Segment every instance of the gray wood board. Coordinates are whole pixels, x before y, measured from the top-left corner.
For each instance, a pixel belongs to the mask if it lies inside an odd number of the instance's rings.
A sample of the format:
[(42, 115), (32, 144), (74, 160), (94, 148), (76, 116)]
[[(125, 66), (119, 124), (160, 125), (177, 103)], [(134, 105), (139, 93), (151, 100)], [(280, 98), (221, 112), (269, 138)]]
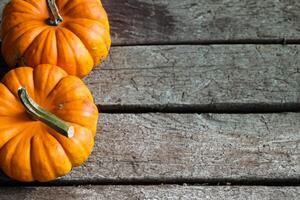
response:
[(141, 114), (101, 114), (99, 128), (94, 150), (88, 162), (80, 168), (76, 169), (63, 180), (69, 180), (111, 180), (115, 181), (130, 180), (176, 180), (184, 179), (188, 180), (199, 179), (229, 179), (238, 180), (243, 179), (248, 180), (277, 179), (300, 179), (300, 122), (300, 113), (292, 113), (288, 114), (247, 114), (243, 115), (237, 114), (233, 115), (219, 114)]
[(275, 1), (271, 0), (203, 0), (155, 0), (151, 1), (147, 0), (104, 0), (103, 3), (108, 12), (110, 18), (113, 41), (114, 45), (123, 44), (167, 43), (174, 42), (199, 42), (210, 43), (210, 41), (245, 40), (244, 42), (253, 42), (250, 40), (275, 39), (300, 39), (300, 2), (296, 0)]
[(93, 93), (96, 103), (102, 105), (171, 105), (188, 105), (204, 107), (232, 107), (247, 104), (251, 105), (255, 104), (265, 107), (269, 105), (300, 104), (300, 46), (294, 45), (210, 45), (206, 46), (200, 45), (183, 45), (181, 46), (147, 46), (113, 47), (109, 59), (100, 66), (96, 67), (90, 75), (84, 79)]
[[(287, 42), (296, 42), (292, 40), (299, 40), (300, 30), (300, 2), (296, 0), (275, 1), (271, 0), (233, 0), (229, 1), (225, 0), (155, 0), (151, 1), (145, 0), (103, 0), (102, 2), (108, 13), (111, 25), (111, 32), (114, 45), (131, 44), (163, 43), (198, 42), (209, 43), (212, 41), (226, 42), (232, 40), (241, 40), (248, 43), (255, 42), (255, 40), (276, 40), (281, 41), (284, 37)], [(0, 8), (2, 9), (9, 0), (0, 0)]]
[(168, 186), (90, 186), (68, 187), (40, 187), (18, 188), (0, 188), (0, 196), (1, 200), (9, 200), (14, 199), (23, 200), (27, 199), (34, 200), (57, 199), (72, 200), (102, 199), (105, 200), (109, 199), (112, 200), (140, 199), (139, 200), (145, 199), (149, 200), (166, 199), (190, 200), (197, 199), (207, 200), (209, 199), (222, 200), (220, 199), (229, 200), (241, 200), (239, 199), (252, 200), (256, 199), (263, 200), (294, 200), (299, 199), (300, 193), (300, 187), (230, 187), (232, 186), (220, 187), (194, 186), (179, 186), (172, 185)]
[[(113, 184), (118, 183), (169, 182), (204, 182), (212, 180), (225, 181), (250, 181), (257, 182), (267, 180), (271, 181), (276, 180), (300, 180), (300, 148), (299, 144), (300, 138), (300, 113), (264, 114), (156, 114), (101, 114), (94, 150), (88, 161), (82, 166), (74, 169), (70, 174), (60, 179), (54, 184), (109, 183)], [(10, 181), (2, 177), (0, 183), (9, 185)]]

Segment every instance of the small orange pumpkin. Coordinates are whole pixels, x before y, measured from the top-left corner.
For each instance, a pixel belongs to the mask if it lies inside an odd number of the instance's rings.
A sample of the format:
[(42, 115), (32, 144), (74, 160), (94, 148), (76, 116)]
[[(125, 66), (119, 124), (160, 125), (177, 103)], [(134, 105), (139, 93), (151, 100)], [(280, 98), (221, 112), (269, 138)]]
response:
[(21, 181), (28, 182), (36, 180), (42, 182), (49, 181), (66, 174), (75, 166), (79, 166), (87, 159), (91, 152), (93, 147), (96, 130), (98, 115), (98, 111), (91, 94), (89, 90), (83, 82), (77, 77), (68, 75), (65, 71), (58, 67), (48, 64), (44, 64), (34, 68), (26, 67), (22, 67), (14, 69), (7, 73), (0, 84), (0, 168), (11, 178)]
[(13, 66), (21, 65), (34, 66), (41, 64), (52, 64), (62, 67), (68, 74), (80, 77), (84, 77), (98, 64), (107, 57), (111, 43), (108, 18), (100, 0), (13, 0), (7, 4), (4, 10), (2, 18), (2, 31), (1, 35), (2, 41), (2, 53), (5, 60), (8, 65)]

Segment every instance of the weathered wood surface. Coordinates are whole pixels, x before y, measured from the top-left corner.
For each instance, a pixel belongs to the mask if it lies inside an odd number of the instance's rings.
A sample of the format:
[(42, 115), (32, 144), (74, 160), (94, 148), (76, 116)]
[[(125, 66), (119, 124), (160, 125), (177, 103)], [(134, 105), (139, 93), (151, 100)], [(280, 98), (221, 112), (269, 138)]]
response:
[[(285, 37), (287, 42), (294, 42), (290, 40), (299, 40), (300, 30), (300, 2), (296, 0), (272, 1), (274, 0), (233, 0), (229, 1), (223, 0), (155, 0), (151, 1), (147, 0), (103, 0), (103, 4), (107, 11), (110, 18), (112, 36), (114, 45), (129, 44), (162, 43), (191, 42), (199, 42), (210, 43), (211, 40), (215, 41), (234, 40), (243, 40), (248, 41), (260, 39), (268, 39), (282, 41)], [(0, 0), (0, 10), (10, 0)]]
[(211, 40), (244, 40), (267, 39), (300, 39), (300, 2), (296, 0), (272, 1), (274, 0), (229, 0), (184, 0), (155, 0), (151, 1), (147, 0), (104, 0), (103, 3), (108, 12), (110, 18), (113, 40), (113, 44), (133, 44), (156, 43), (181, 42), (187, 41), (192, 42), (209, 42)]
[[(93, 152), (88, 161), (83, 166), (76, 168), (68, 175), (60, 179), (57, 183), (112, 183), (173, 182), (204, 182), (212, 180), (227, 181), (239, 181), (243, 180), (254, 181), (282, 179), (280, 180), (300, 180), (300, 133), (300, 113), (291, 113), (287, 114), (164, 114), (101, 114), (98, 132)], [(0, 182), (4, 184), (11, 182), (3, 178)]]
[(260, 180), (265, 178), (274, 179), (300, 178), (300, 133), (300, 113), (291, 114), (262, 114), (232, 115), (205, 114), (201, 115), (193, 114), (182, 115), (176, 114), (102, 114), (99, 124), (98, 134), (93, 154), (85, 165), (75, 170), (63, 180), (128, 180), (132, 179), (141, 180), (151, 180), (202, 179), (238, 179)]
[(173, 186), (92, 186), (70, 187), (57, 187), (45, 188), (41, 187), (19, 188), (0, 188), (0, 196), (1, 200), (9, 200), (13, 199), (24, 200), (34, 200), (55, 199), (74, 200), (101, 199), (105, 200), (107, 199), (114, 200), (137, 199), (156, 200), (160, 199), (189, 200), (199, 199), (206, 200), (210, 199), (221, 200), (221, 199), (228, 200), (257, 200), (255, 199), (264, 200), (295, 200), (299, 199), (300, 193), (300, 187), (229, 187), (231, 186), (223, 187), (191, 186), (177, 186), (171, 185)]
[(106, 105), (160, 105), (164, 106), (168, 104), (187, 105), (218, 108), (218, 105), (225, 107), (233, 107), (243, 104), (257, 104), (265, 107), (276, 104), (280, 105), (287, 104), (300, 103), (300, 46), (294, 45), (283, 46), (279, 45), (212, 45), (208, 46), (196, 45), (183, 45), (181, 46), (149, 46), (115, 47), (111, 50), (110, 58), (102, 65), (96, 68), (85, 80), (93, 93), (97, 104)]

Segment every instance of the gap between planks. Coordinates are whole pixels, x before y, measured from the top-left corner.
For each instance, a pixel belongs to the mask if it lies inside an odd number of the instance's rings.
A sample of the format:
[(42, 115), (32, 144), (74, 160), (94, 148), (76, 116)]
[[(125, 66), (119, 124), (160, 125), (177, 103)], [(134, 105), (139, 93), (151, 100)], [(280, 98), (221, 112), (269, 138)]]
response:
[(99, 112), (102, 113), (118, 114), (123, 113), (171, 113), (186, 114), (190, 114), (194, 113), (196, 114), (207, 113), (240, 114), (263, 113), (275, 113), (296, 112), (300, 112), (300, 103), (273, 104), (238, 104), (224, 103), (222, 104), (196, 105), (178, 105), (174, 104), (158, 105), (97, 105)]
[(234, 39), (222, 40), (204, 40), (186, 41), (184, 40), (180, 41), (176, 41), (156, 42), (141, 42), (143, 43), (135, 42), (131, 42), (130, 44), (114, 42), (111, 47), (119, 47), (140, 46), (157, 46), (157, 45), (161, 46), (184, 45), (299, 45), (300, 43), (300, 39), (293, 39), (279, 38), (277, 39), (238, 39), (232, 40)]
[[(117, 181), (112, 179), (112, 180), (107, 179), (107, 180), (103, 179), (99, 180), (89, 180), (85, 181), (83, 180), (77, 181), (67, 180), (69, 181), (62, 180), (58, 180), (46, 183), (38, 182), (24, 183), (10, 180), (5, 183), (0, 184), (1, 187), (45, 187), (68, 186), (87, 186), (91, 185), (96, 186), (142, 186), (176, 185), (181, 186), (220, 186), (218, 187), (227, 186), (254, 186), (277, 187), (300, 187), (300, 179), (293, 178), (281, 179), (252, 179), (254, 180), (248, 179), (243, 180), (225, 179), (209, 179), (205, 180), (197, 179), (182, 179), (166, 179), (162, 180), (158, 179), (148, 179), (150, 180), (145, 179), (141, 180), (133, 179), (121, 180)], [(0, 176), (5, 176), (4, 174)]]
[(162, 199), (182, 199), (186, 200), (195, 199), (201, 199), (205, 200), (212, 199), (230, 199), (234, 200), (243, 199), (261, 199), (265, 200), (269, 199), (276, 200), (289, 200), (298, 199), (300, 192), (300, 187), (244, 187), (234, 186), (212, 187), (194, 186), (162, 185), (160, 186), (90, 186), (68, 187), (47, 187), (43, 188), (39, 187), (21, 188), (4, 188), (0, 189), (0, 195), (2, 200), (21, 199), (30, 199), (34, 200), (41, 199), (64, 199), (68, 200), (83, 199), (110, 199), (114, 200), (127, 199), (146, 199), (151, 200)]

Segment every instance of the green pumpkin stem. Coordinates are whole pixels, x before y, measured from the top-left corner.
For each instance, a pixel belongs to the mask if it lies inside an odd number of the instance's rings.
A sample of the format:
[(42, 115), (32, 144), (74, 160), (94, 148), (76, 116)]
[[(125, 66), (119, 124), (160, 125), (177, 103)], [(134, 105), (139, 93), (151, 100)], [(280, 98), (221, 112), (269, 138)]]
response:
[(49, 18), (49, 24), (53, 26), (58, 26), (62, 21), (63, 23), (63, 19), (59, 12), (59, 11), (55, 2), (55, 0), (47, 0), (47, 3), (50, 10), (54, 19)]
[(28, 114), (31, 116), (36, 120), (38, 120), (44, 123), (58, 132), (63, 135), (69, 138), (73, 137), (74, 133), (74, 127), (69, 125), (69, 124), (56, 116), (48, 111), (44, 109), (31, 99), (28, 94), (26, 89), (22, 87), (18, 89), (18, 95)]

